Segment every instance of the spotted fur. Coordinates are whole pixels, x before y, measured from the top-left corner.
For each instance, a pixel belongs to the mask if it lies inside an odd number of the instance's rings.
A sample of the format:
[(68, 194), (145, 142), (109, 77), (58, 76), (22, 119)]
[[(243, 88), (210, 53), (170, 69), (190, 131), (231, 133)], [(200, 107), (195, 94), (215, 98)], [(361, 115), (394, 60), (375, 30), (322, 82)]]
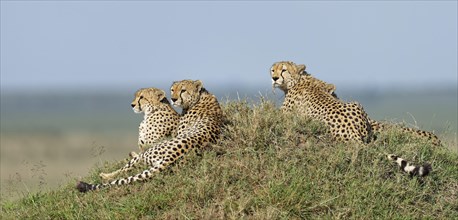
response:
[[(335, 94), (336, 86), (333, 84), (327, 83), (314, 77), (306, 71), (305, 72), (306, 66), (302, 64), (299, 65), (296, 65), (296, 71), (300, 74), (302, 79), (306, 81), (310, 81), (313, 84), (318, 88), (322, 89), (325, 92), (330, 94), (336, 98), (338, 98), (336, 92)], [(289, 63), (293, 64), (292, 62)]]
[[(374, 132), (378, 132), (385, 129), (390, 125), (370, 119), (361, 105), (356, 102), (344, 102), (338, 99), (334, 92), (335, 86), (321, 81), (303, 73), (305, 69), (305, 65), (298, 65), (289, 61), (282, 61), (273, 64), (271, 68), (272, 86), (280, 89), (285, 92), (285, 99), (281, 107), (282, 112), (298, 112), (302, 114), (325, 123), (329, 128), (332, 135), (336, 140), (345, 142), (368, 143), (374, 140)], [(440, 142), (436, 135), (429, 132), (403, 127), (403, 132), (414, 134), (432, 140), (432, 144), (439, 145)], [(430, 166), (421, 168), (421, 173), (425, 173), (431, 171)], [(410, 166), (404, 169), (415, 171), (415, 167)]]
[(215, 143), (219, 136), (222, 123), (222, 111), (216, 97), (203, 88), (203, 83), (199, 80), (181, 80), (183, 81), (174, 82), (171, 89), (171, 95), (174, 106), (183, 108), (184, 113), (181, 117), (177, 129), (177, 136), (171, 140), (166, 140), (155, 143), (148, 149), (144, 152), (135, 156), (122, 168), (116, 172), (124, 172), (131, 169), (140, 162), (142, 162), (150, 167), (138, 174), (124, 178), (117, 179), (105, 184), (91, 184), (80, 181), (77, 185), (77, 189), (81, 192), (85, 192), (112, 186), (123, 185), (152, 178), (153, 173), (160, 172), (168, 166), (186, 155), (190, 150), (203, 147), (208, 143)]
[(139, 127), (138, 145), (141, 152), (143, 151), (154, 143), (165, 137), (170, 136), (174, 133), (179, 122), (179, 115), (171, 105), (167, 99), (164, 91), (156, 88), (145, 88), (137, 91), (131, 105), (135, 113), (144, 113), (144, 118)]
[[(177, 128), (179, 120), (179, 115), (172, 107), (167, 99), (164, 91), (156, 88), (144, 88), (137, 91), (131, 104), (132, 109), (136, 113), (144, 113), (144, 118), (139, 127), (138, 146), (141, 152), (150, 147), (154, 143), (168, 136), (171, 136)], [(100, 173), (99, 176), (103, 179), (107, 180), (112, 178), (120, 172), (116, 171), (111, 173)], [(131, 157), (139, 156), (136, 152), (130, 152)]]
[(368, 143), (372, 137), (372, 130), (366, 113), (361, 105), (355, 102), (347, 103), (343, 102), (332, 95), (328, 89), (323, 89), (323, 85), (327, 85), (326, 83), (318, 81), (310, 76), (305, 78), (301, 73), (301, 67), (291, 62), (284, 61), (273, 64), (271, 71), (272, 82), (273, 86), (278, 88), (285, 92), (285, 99), (280, 109), (284, 112), (296, 111), (309, 117), (322, 121), (328, 126), (333, 137), (340, 141), (346, 142), (351, 141), (362, 143)]

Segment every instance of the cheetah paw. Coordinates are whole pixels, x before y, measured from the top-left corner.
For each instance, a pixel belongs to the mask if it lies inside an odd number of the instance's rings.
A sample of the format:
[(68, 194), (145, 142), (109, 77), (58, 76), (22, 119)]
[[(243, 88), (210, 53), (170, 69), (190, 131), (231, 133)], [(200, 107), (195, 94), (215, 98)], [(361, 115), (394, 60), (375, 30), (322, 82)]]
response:
[(100, 173), (99, 175), (102, 179), (106, 180), (111, 179), (113, 175), (104, 173)]
[(132, 158), (140, 156), (135, 152), (133, 151), (129, 153), (129, 156)]

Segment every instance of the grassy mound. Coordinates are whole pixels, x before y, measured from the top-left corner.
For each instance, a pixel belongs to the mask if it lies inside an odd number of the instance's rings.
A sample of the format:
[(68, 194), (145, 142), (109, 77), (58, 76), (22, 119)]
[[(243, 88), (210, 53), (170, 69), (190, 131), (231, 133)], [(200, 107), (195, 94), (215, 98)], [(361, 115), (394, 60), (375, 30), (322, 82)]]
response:
[[(218, 145), (189, 155), (186, 160), (157, 175), (146, 183), (136, 183), (126, 186), (82, 194), (75, 189), (76, 180), (54, 191), (31, 194), (15, 202), (3, 202), (1, 214), (4, 219), (144, 219), (261, 219), (350, 218), (366, 219), (379, 218), (387, 219), (398, 218), (436, 218), (443, 219), (458, 217), (458, 155), (443, 147), (434, 147), (429, 143), (392, 130), (379, 134), (376, 142), (365, 146), (349, 145), (333, 142), (321, 124), (296, 115), (282, 115), (272, 102), (263, 101), (257, 106), (244, 101), (225, 103), (224, 110), (228, 122)], [(425, 178), (410, 177), (400, 171), (396, 164), (386, 160), (386, 153), (394, 153), (416, 164), (427, 162), (433, 165), (433, 172)], [(83, 180), (89, 182), (101, 182), (97, 174), (103, 171), (111, 171), (121, 166), (124, 162), (96, 167)]]

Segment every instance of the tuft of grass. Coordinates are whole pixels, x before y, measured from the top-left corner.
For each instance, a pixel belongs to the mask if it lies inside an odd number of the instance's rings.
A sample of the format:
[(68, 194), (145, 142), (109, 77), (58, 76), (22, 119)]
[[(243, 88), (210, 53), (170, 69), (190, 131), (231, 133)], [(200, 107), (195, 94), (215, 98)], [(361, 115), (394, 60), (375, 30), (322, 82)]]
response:
[[(5, 219), (245, 219), (306, 219), (310, 218), (343, 219), (351, 218), (364, 219), (381, 218), (385, 219), (400, 218), (410, 219), (425, 218), (451, 219), (458, 217), (458, 155), (445, 147), (435, 147), (428, 143), (393, 129), (379, 134), (376, 142), (366, 145), (335, 143), (322, 124), (294, 114), (289, 115), (281, 114), (275, 104), (269, 101), (262, 100), (258, 105), (245, 101), (226, 102), (223, 106), (227, 122), (218, 144), (196, 153), (191, 153), (184, 161), (157, 175), (151, 181), (82, 194), (75, 189), (76, 179), (54, 191), (29, 194), (19, 200), (1, 203), (1, 216)], [(433, 165), (433, 172), (425, 178), (410, 177), (400, 171), (396, 164), (386, 160), (386, 153), (394, 153), (416, 164), (427, 162)], [(94, 167), (84, 181), (99, 182), (98, 172), (111, 171), (123, 165), (122, 161), (117, 163), (104, 163)]]

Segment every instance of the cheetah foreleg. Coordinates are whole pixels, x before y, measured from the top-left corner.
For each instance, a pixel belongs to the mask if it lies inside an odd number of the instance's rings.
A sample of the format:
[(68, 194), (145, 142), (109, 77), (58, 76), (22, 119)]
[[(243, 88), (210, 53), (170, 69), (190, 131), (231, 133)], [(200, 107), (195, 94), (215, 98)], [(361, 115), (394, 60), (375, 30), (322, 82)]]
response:
[(142, 159), (141, 156), (142, 155), (139, 155), (134, 152), (133, 152), (135, 155), (132, 154), (132, 151), (131, 153), (133, 157), (123, 168), (122, 166), (122, 168), (110, 173), (100, 173), (99, 175), (102, 179), (106, 180), (111, 179), (120, 173), (126, 172), (134, 168), (137, 163)]
[(112, 179), (121, 172), (119, 171), (121, 170), (119, 170), (109, 173), (103, 173), (103, 172), (98, 175), (104, 180), (107, 180)]
[(129, 153), (129, 156), (132, 158), (137, 157), (140, 155), (133, 151)]

